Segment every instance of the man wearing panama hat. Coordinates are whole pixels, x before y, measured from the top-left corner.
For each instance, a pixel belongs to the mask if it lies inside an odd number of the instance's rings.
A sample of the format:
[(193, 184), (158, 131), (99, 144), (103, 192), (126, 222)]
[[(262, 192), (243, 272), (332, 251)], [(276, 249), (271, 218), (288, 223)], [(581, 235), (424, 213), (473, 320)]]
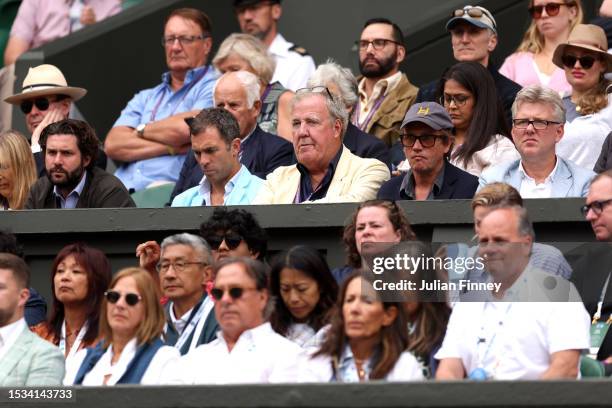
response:
[[(39, 138), (42, 131), (48, 125), (68, 118), (72, 103), (86, 95), (87, 89), (69, 86), (62, 72), (55, 66), (48, 64), (44, 64), (29, 69), (28, 73), (23, 82), (21, 92), (6, 98), (5, 102), (19, 106), (25, 115), (26, 126), (31, 135), (31, 144), (39, 176), (44, 175), (44, 160), (40, 153)], [(106, 156), (102, 154), (95, 164), (100, 167), (105, 168), (106, 164)]]

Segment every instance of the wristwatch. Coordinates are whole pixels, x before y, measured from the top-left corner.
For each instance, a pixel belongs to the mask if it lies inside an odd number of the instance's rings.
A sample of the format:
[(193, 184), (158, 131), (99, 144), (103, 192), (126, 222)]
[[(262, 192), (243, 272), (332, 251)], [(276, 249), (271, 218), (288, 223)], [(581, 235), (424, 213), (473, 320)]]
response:
[(147, 124), (145, 123), (141, 123), (143, 124), (139, 124), (136, 128), (137, 133), (138, 137), (143, 138), (144, 138), (144, 134), (145, 128)]

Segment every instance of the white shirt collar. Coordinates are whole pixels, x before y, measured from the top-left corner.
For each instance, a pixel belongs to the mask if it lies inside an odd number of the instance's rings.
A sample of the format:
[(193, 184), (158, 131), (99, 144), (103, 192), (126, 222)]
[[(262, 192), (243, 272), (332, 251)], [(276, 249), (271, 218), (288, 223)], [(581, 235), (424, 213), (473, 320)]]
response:
[[(403, 72), (399, 71), (394, 74), (386, 78), (379, 80), (375, 85), (370, 99), (374, 99), (378, 97), (384, 88), (384, 95), (388, 95), (399, 83)], [(367, 100), (367, 96), (365, 92), (365, 82), (366, 78), (364, 77), (360, 82), (358, 87), (359, 95), (363, 100)]]
[(270, 45), (268, 49), (269, 53), (273, 55), (280, 56), (285, 56), (289, 54), (289, 48), (294, 45), (286, 41), (284, 37), (278, 32), (276, 36)]
[[(549, 175), (545, 178), (544, 183), (551, 183), (554, 181), (554, 177), (556, 174), (559, 163), (559, 160), (557, 156), (555, 156), (555, 161), (556, 159), (555, 165), (553, 169)], [(519, 163), (519, 171), (522, 178), (525, 179), (532, 181), (535, 183), (535, 179), (534, 179), (527, 174), (523, 166), (522, 159), (521, 159)]]
[[(241, 334), (235, 344), (233, 349), (236, 349), (239, 345), (242, 346), (243, 344), (254, 350), (254, 346), (260, 341), (266, 341), (265, 337), (274, 332), (269, 322), (266, 322), (254, 328), (246, 330)], [(225, 345), (225, 349), (227, 349), (227, 344), (226, 340), (222, 331), (217, 331), (217, 337), (222, 344)]]
[(171, 321), (177, 332), (180, 334), (183, 330), (187, 323), (187, 321), (190, 315), (193, 310), (193, 307), (189, 310), (179, 318), (176, 318), (173, 308), (174, 305), (173, 302), (169, 305), (170, 317)]
[[(212, 201), (211, 196), (212, 189), (210, 183), (204, 175), (200, 183), (200, 193), (206, 201), (206, 205), (210, 206)], [(243, 164), (239, 170), (227, 183), (224, 188), (224, 204), (235, 186), (239, 177), (243, 173), (246, 168)]]

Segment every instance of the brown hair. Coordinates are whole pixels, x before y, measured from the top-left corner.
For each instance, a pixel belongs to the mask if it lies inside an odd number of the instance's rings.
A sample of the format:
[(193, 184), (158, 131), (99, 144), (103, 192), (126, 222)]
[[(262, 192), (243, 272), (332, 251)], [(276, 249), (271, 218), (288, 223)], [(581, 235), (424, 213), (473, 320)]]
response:
[(30, 287), (30, 273), (29, 269), (27, 265), (23, 259), (13, 254), (9, 253), (0, 253), (0, 269), (4, 269), (11, 270), (15, 280), (20, 288), (21, 289)]
[[(601, 73), (597, 84), (582, 95), (576, 102), (576, 109), (580, 115), (587, 115), (596, 113), (608, 106), (608, 97), (607, 90), (612, 84), (612, 82), (608, 80), (604, 77), (604, 73)], [(599, 53), (595, 57), (605, 64)], [(608, 67), (608, 69), (612, 69), (612, 67)]]
[[(538, 30), (535, 22), (532, 18), (530, 25), (525, 33), (521, 42), (516, 51), (517, 52), (531, 52), (535, 54), (542, 52), (543, 50), (545, 40), (543, 35)], [(581, 0), (564, 0), (562, 2), (570, 7), (574, 7), (577, 9), (576, 18), (570, 23), (570, 32), (577, 25), (582, 23), (584, 17), (581, 2)], [(529, 0), (529, 7), (533, 6), (534, 0)]]
[[(142, 298), (145, 314), (137, 330), (136, 335), (138, 345), (146, 343), (150, 343), (161, 336), (165, 323), (165, 315), (160, 302), (161, 295), (158, 286), (148, 272), (142, 268), (130, 267), (121, 270), (114, 276), (109, 287), (114, 288), (119, 280), (131, 276), (134, 280)], [(107, 309), (108, 303), (105, 297), (102, 302), (100, 318), (100, 332), (103, 336), (105, 348), (112, 344), (112, 329), (109, 324), (107, 317)]]
[[(373, 361), (370, 379), (384, 379), (394, 367), (400, 356), (408, 346), (408, 338), (406, 318), (403, 309), (399, 303), (395, 302), (381, 302), (384, 309), (387, 310), (393, 307), (397, 309), (397, 315), (392, 324), (381, 328), (381, 339), (378, 347), (378, 351), (372, 355)], [(343, 352), (348, 340), (344, 328), (344, 317), (342, 311), (348, 286), (353, 280), (358, 278), (365, 279), (358, 270), (345, 279), (340, 290), (337, 307), (339, 311), (332, 319), (331, 326), (326, 335), (324, 342), (314, 356), (326, 355), (331, 356), (334, 373), (336, 375), (338, 361)]]
[(361, 268), (361, 257), (357, 250), (355, 237), (356, 225), (356, 220), (360, 210), (367, 207), (380, 207), (387, 210), (389, 220), (394, 227), (395, 231), (399, 231), (401, 240), (415, 240), (416, 237), (404, 212), (394, 201), (386, 200), (371, 200), (361, 203), (349, 219), (349, 223), (345, 226), (343, 234), (343, 240), (347, 254), (347, 264), (354, 268)]
[(83, 243), (75, 243), (68, 245), (61, 249), (55, 258), (51, 271), (51, 291), (53, 298), (53, 310), (48, 322), (49, 327), (57, 340), (61, 337), (61, 330), (65, 315), (65, 307), (63, 303), (59, 301), (55, 295), (55, 289), (54, 278), (59, 264), (69, 256), (73, 256), (77, 264), (83, 268), (87, 276), (87, 295), (86, 293), (87, 305), (86, 314), (88, 321), (88, 329), (82, 340), (86, 343), (92, 343), (97, 337), (99, 332), (100, 312), (104, 291), (108, 288), (112, 278), (112, 272), (110, 263), (103, 251), (90, 247)]
[(173, 17), (177, 16), (192, 21), (198, 25), (204, 35), (212, 35), (212, 27), (210, 19), (207, 14), (200, 10), (193, 8), (180, 8), (172, 11), (166, 18), (164, 23), (164, 27), (166, 26), (169, 20)]
[(19, 132), (13, 130), (10, 130), (0, 133), (0, 164), (10, 166), (13, 173), (13, 189), (11, 198), (4, 197), (7, 201), (10, 208), (14, 210), (23, 209), (31, 187), (37, 181), (37, 176), (36, 167), (30, 147), (25, 137)]
[(523, 200), (519, 193), (515, 188), (508, 184), (500, 182), (489, 183), (476, 193), (471, 202), (472, 211), (479, 206), (489, 207), (502, 205), (515, 206), (523, 206)]

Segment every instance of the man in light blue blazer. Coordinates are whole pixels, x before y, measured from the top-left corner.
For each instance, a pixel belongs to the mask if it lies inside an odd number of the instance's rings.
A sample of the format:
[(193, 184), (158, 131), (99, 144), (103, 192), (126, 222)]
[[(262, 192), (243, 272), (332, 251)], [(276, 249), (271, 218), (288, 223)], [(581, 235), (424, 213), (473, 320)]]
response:
[(557, 155), (555, 147), (564, 135), (565, 109), (559, 95), (551, 89), (540, 85), (533, 85), (524, 88), (518, 93), (512, 108), (513, 121), (512, 134), (513, 140), (521, 158), (515, 161), (499, 164), (484, 171), (479, 178), (479, 189), (490, 183), (497, 182), (508, 183), (518, 190), (523, 198), (585, 197), (592, 178), (596, 175), (593, 171), (578, 166), (574, 163)]
[(52, 386), (61, 385), (64, 374), (64, 357), (58, 348), (34, 334), (28, 328), (24, 318), (24, 308), (29, 295), (29, 269), (22, 259), (12, 254), (0, 253), (0, 387), (43, 386)]
[(263, 183), (263, 180), (253, 175), (239, 160), (241, 153), (241, 144), (239, 124), (232, 114), (221, 108), (203, 109), (195, 118), (190, 118), (185, 120), (190, 128), (193, 153), (204, 174), (203, 178), (197, 186), (191, 188), (176, 196), (172, 202), (171, 207), (178, 207), (212, 205), (244, 205), (251, 204)]

